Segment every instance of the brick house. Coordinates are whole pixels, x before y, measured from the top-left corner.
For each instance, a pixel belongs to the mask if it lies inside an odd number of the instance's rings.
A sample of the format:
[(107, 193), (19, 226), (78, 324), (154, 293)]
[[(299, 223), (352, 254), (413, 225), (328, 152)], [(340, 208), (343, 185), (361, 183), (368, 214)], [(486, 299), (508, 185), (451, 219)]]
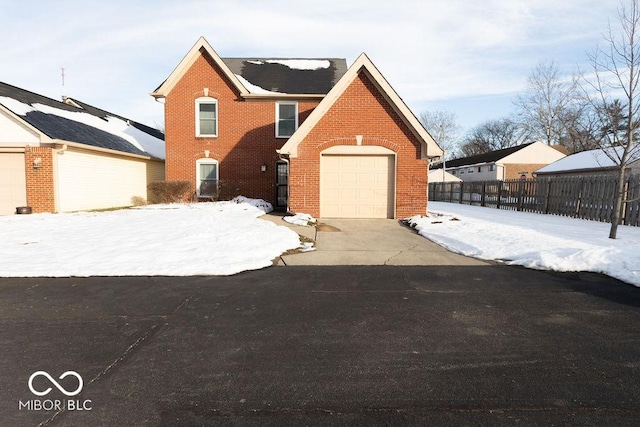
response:
[(194, 195), (203, 198), (228, 198), (239, 194), (268, 200), (278, 208), (307, 213), (318, 217), (397, 218), (426, 213), (428, 159), (441, 156), (443, 152), (364, 53), (347, 69), (345, 59), (304, 59), (220, 58), (204, 38), (200, 38), (171, 74), (151, 95), (165, 102), (166, 179), (193, 182)]
[(15, 214), (17, 207), (29, 206), (33, 212), (61, 212), (132, 206), (134, 197), (147, 199), (147, 182), (164, 179), (164, 144), (162, 132), (125, 118), (69, 98), (62, 102), (4, 83), (0, 83), (0, 215)]

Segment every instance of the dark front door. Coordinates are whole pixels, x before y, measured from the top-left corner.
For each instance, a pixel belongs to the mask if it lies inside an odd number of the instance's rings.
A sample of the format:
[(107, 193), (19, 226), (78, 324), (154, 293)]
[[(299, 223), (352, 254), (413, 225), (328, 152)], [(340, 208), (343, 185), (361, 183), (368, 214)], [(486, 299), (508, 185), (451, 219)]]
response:
[(276, 164), (276, 208), (281, 209), (286, 209), (288, 204), (288, 163), (284, 161), (277, 161)]

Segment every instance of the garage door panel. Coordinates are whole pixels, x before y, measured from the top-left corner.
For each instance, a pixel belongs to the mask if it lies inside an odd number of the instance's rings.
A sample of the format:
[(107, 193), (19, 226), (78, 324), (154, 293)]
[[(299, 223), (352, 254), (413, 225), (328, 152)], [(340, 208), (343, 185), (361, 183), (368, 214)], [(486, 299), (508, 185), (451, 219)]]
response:
[(24, 206), (27, 204), (26, 197), (26, 185), (25, 158), (23, 153), (0, 153), (0, 215), (5, 215), (14, 214), (17, 206)]
[(394, 169), (394, 157), (389, 155), (323, 155), (321, 159), (321, 217), (367, 218), (386, 218), (393, 217), (394, 187), (395, 174)]

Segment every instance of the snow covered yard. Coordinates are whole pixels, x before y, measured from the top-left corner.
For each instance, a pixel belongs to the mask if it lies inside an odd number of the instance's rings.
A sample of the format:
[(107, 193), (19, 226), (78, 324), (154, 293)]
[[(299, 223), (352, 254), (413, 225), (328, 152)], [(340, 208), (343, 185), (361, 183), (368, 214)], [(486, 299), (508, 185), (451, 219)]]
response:
[(500, 260), (507, 263), (531, 268), (561, 271), (585, 271), (603, 273), (640, 287), (640, 227), (618, 227), (618, 239), (614, 240), (608, 238), (610, 224), (549, 215), (527, 213), (440, 202), (429, 202), (429, 217), (413, 217), (409, 221), (422, 235), (454, 252), (486, 260)]
[(268, 266), (283, 252), (300, 246), (299, 236), (289, 229), (258, 218), (271, 206), (265, 206), (265, 202), (241, 198), (235, 201), (210, 203), (157, 205), (107, 212), (19, 215), (0, 217), (0, 276), (12, 277), (121, 276), (150, 276), (227, 275)]

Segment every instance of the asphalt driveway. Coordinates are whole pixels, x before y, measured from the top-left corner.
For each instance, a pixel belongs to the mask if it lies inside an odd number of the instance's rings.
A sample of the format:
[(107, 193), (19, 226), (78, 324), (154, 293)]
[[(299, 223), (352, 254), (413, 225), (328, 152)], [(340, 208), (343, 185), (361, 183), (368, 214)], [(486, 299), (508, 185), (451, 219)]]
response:
[[(0, 279), (0, 417), (3, 425), (108, 426), (133, 425), (191, 426), (200, 425), (639, 425), (640, 419), (640, 291), (615, 280), (592, 274), (556, 274), (497, 265), (471, 266), (393, 266), (275, 267), (229, 277), (131, 278)], [(39, 398), (29, 388), (30, 375), (43, 370), (56, 379), (71, 369), (85, 380), (81, 393), (69, 399), (42, 375), (32, 382), (36, 392), (52, 391)], [(72, 409), (31, 410), (20, 403), (36, 400), (73, 400)], [(77, 386), (70, 377), (58, 381), (67, 392)]]

